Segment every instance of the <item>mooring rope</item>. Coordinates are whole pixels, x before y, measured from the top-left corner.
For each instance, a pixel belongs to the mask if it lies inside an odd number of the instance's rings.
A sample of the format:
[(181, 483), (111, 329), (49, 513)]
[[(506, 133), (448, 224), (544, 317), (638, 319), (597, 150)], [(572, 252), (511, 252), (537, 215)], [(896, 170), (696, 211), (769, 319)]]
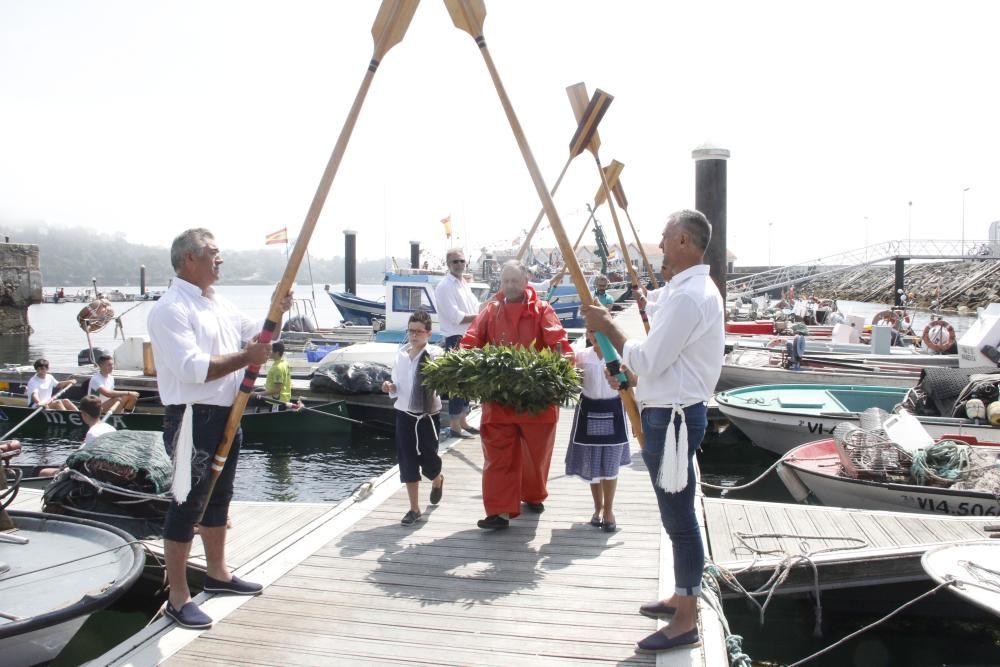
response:
[(710, 564), (704, 568), (702, 580), (702, 590), (701, 597), (715, 612), (724, 630), (726, 648), (730, 667), (752, 667), (751, 657), (743, 651), (742, 642), (744, 637), (732, 633), (727, 619), (722, 608), (721, 591), (716, 577), (711, 570)]

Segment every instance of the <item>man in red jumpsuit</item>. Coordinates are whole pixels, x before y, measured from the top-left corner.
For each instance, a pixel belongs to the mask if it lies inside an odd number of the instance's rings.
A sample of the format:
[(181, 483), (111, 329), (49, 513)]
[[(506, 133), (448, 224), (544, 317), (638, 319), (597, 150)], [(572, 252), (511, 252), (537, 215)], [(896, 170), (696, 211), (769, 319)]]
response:
[[(488, 402), (482, 407), (481, 436), (485, 459), (482, 484), (484, 505), (487, 516), (478, 522), (479, 527), (485, 529), (500, 529), (509, 527), (509, 519), (519, 516), (522, 500), (535, 514), (544, 511), (543, 501), (547, 498), (547, 479), (553, 450), (558, 414), (558, 405), (552, 405), (535, 414), (524, 413), (496, 403)], [(481, 347), (487, 344), (554, 349), (566, 355), (572, 354), (565, 331), (551, 306), (538, 298), (535, 290), (528, 285), (527, 273), (517, 260), (505, 263), (501, 272), (501, 291), (489, 301), (470, 325), (460, 344), (463, 348)]]

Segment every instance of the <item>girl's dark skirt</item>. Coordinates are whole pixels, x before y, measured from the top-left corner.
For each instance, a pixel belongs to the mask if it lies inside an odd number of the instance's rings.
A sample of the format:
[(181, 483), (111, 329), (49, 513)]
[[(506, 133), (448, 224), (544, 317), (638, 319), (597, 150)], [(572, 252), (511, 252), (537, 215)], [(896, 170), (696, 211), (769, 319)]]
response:
[(618, 478), (620, 466), (631, 465), (631, 456), (624, 407), (620, 398), (594, 399), (582, 395), (574, 417), (573, 427), (566, 456), (566, 474), (591, 483)]

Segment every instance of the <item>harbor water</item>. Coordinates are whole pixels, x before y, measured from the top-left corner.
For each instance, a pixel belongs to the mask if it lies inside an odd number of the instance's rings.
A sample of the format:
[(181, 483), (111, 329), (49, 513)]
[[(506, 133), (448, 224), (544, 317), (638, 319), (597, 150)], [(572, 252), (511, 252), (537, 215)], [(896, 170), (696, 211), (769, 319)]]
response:
[[(384, 472), (396, 463), (393, 440), (361, 427), (348, 434), (304, 438), (300, 436), (245, 443), (237, 478), (236, 499), (253, 501), (339, 502), (361, 483)], [(809, 665), (1000, 665), (1000, 623), (951, 599), (943, 592)], [(776, 597), (769, 605), (762, 625), (756, 608), (741, 600), (729, 600), (724, 607), (733, 633), (743, 636), (743, 647), (757, 665), (788, 664), (817, 651), (930, 588), (928, 584), (828, 592), (823, 594), (822, 636), (814, 636), (814, 601), (808, 596)], [(35, 333), (25, 340), (0, 340), (0, 362), (23, 364), (44, 355), (56, 366), (75, 365), (78, 352), (87, 346), (87, 339), (75, 322), (81, 304), (43, 304), (30, 307), (29, 318)], [(90, 620), (55, 664), (76, 665), (95, 657), (145, 625), (163, 601), (146, 586)], [(699, 457), (703, 475), (708, 482), (738, 484), (754, 478), (775, 461), (772, 455), (754, 446), (733, 427), (722, 434), (710, 434)], [(221, 286), (217, 289), (252, 317), (264, 318), (273, 286)], [(26, 440), (22, 463), (60, 464), (79, 444), (74, 441)], [(126, 335), (144, 335), (146, 315), (152, 303), (114, 303)], [(794, 502), (774, 474), (755, 487), (729, 497), (780, 502)], [(316, 289), (316, 315), (320, 326), (336, 326), (341, 318), (321, 287)], [(119, 343), (111, 326), (91, 337), (94, 345), (111, 351)], [(879, 304), (841, 303), (842, 310), (869, 315), (885, 308)], [(382, 285), (359, 286), (359, 295), (376, 299), (384, 294)], [(958, 332), (966, 329), (973, 318), (948, 317)], [(929, 320), (928, 313), (915, 316), (915, 330)], [(311, 297), (310, 286), (298, 286), (296, 296)], [(478, 516), (470, 513), (470, 524)]]

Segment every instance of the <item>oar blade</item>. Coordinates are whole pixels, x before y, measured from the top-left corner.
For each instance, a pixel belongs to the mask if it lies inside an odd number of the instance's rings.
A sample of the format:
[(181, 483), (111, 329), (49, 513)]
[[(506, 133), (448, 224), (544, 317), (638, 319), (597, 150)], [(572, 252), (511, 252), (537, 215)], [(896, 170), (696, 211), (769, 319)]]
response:
[(459, 29), (469, 33), (474, 38), (481, 38), (483, 34), (483, 27), (486, 15), (486, 8), (484, 0), (443, 0), (448, 12), (455, 26)]
[(388, 51), (402, 40), (409, 26), (419, 4), (419, 0), (383, 0), (372, 27), (372, 34), (374, 42), (374, 60), (381, 60)]
[[(619, 177), (624, 167), (624, 164), (614, 159), (608, 166), (604, 167), (605, 176), (609, 185), (613, 192), (619, 181)], [(603, 204), (606, 200), (606, 194), (602, 183), (599, 187), (594, 199), (595, 203), (595, 208)]]
[(618, 206), (624, 210), (627, 210), (628, 206), (627, 198), (626, 198), (621, 181), (620, 180), (611, 188)]
[[(590, 98), (585, 83), (581, 82), (567, 87), (566, 90), (574, 115), (578, 128), (583, 120)], [(595, 130), (591, 138), (591, 145), (594, 151), (598, 150), (600, 146), (600, 139), (598, 134)], [(579, 154), (572, 152), (574, 148), (571, 142), (571, 158)]]
[(597, 89), (583, 113), (583, 116), (570, 143), (570, 154), (575, 157), (588, 148), (596, 155), (600, 143), (592, 141), (596, 135), (597, 127), (613, 100), (613, 96), (601, 90)]

